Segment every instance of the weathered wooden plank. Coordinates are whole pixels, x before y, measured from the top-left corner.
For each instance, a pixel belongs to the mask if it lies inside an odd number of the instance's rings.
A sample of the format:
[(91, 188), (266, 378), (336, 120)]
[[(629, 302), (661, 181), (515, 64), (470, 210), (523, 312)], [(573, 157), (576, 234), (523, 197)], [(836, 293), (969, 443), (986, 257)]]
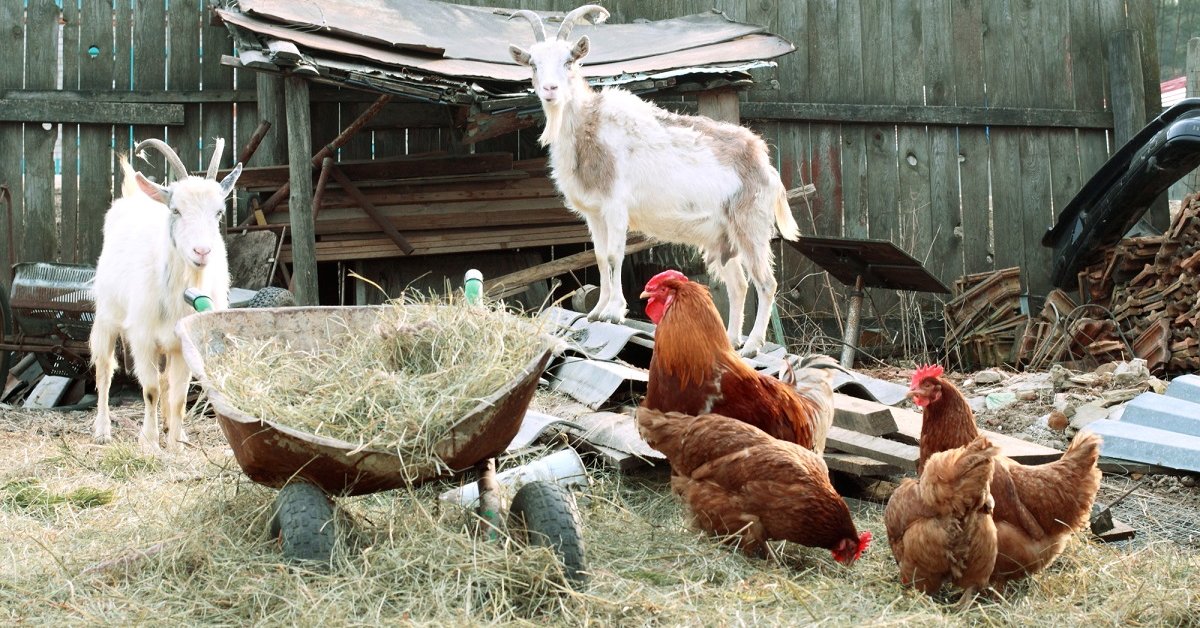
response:
[(184, 124), (184, 105), (112, 103), (92, 103), (83, 101), (37, 100), (24, 99), (18, 100), (0, 99), (0, 122), (63, 123), (84, 123), (107, 124), (122, 122), (128, 123), (179, 126)]
[[(485, 230), (462, 229), (451, 232), (409, 232), (405, 236), (415, 249), (413, 256), (518, 249), (528, 247), (590, 242), (590, 236), (585, 225), (564, 225), (549, 227), (490, 228)], [(315, 244), (316, 259), (321, 262), (341, 260), (395, 258), (402, 255), (394, 242), (385, 237), (373, 237), (348, 240), (323, 240)], [(279, 259), (287, 264), (292, 262), (291, 246), (285, 246)]]
[[(1113, 125), (1112, 112), (1090, 109), (1035, 107), (990, 107), (961, 105), (927, 106), (916, 104), (879, 104), (796, 102), (748, 102), (743, 104), (742, 118), (752, 120), (856, 122), (867, 124), (901, 124), (959, 126), (1045, 127), (1111, 129)], [(807, 99), (810, 95), (800, 97)]]
[(259, 119), (271, 121), (272, 126), (248, 165), (263, 166), (287, 163), (287, 127), (284, 100), (283, 78), (265, 73), (256, 73), (257, 108), (259, 113)]
[[(205, 148), (201, 152), (201, 161), (206, 166), (211, 156), (212, 144), (215, 138), (226, 138), (226, 146), (220, 162), (223, 167), (234, 165), (246, 139), (258, 124), (256, 109), (251, 103), (239, 104), (237, 126), (235, 130), (233, 110), (234, 102), (231, 98), (225, 101), (213, 101), (200, 103), (201, 125), (199, 135), (200, 143)], [(201, 63), (200, 74), (202, 93), (219, 90), (234, 94), (234, 70), (219, 63), (220, 55), (232, 53), (232, 40), (226, 27), (210, 25), (207, 10), (201, 5), (199, 16), (199, 33), (201, 45)], [(243, 89), (245, 101), (253, 101), (254, 93)], [(227, 218), (227, 224), (237, 224), (237, 215), (230, 214)], [(235, 209), (237, 205), (235, 196), (228, 204)]]
[[(9, 238), (0, 236), (0, 281), (6, 286), (11, 285), (11, 274), (10, 261), (20, 260), (23, 204), (23, 180), (21, 174), (23, 125), (19, 123), (0, 123), (0, 184), (9, 187), (12, 196), (13, 210), (13, 224), (9, 224), (8, 214), (0, 215), (0, 222), (6, 233), (13, 232), (13, 252), (8, 249)], [(23, 80), (24, 35), (25, 29), (24, 8), (21, 3), (9, 2), (0, 2), (0, 24), (6, 25), (0, 32), (3, 49), (10, 52), (4, 63), (0, 63), (0, 88), (21, 88)]]
[[(133, 32), (134, 24), (132, 0), (113, 0), (112, 5), (114, 14), (113, 61), (111, 77), (114, 93), (130, 91), (134, 88), (132, 63), (133, 49)], [(117, 163), (119, 155), (129, 155), (132, 149), (133, 127), (127, 124), (119, 124), (112, 127), (114, 149), (109, 159), (110, 163), (109, 169), (111, 178), (109, 190), (120, 190), (121, 173)], [(163, 91), (161, 84), (157, 91)]]
[[(24, 155), (25, 171), (23, 212), (24, 228), (21, 238), (23, 261), (55, 261), (58, 252), (57, 233), (54, 145), (58, 134), (58, 125), (27, 123), (24, 127)], [(27, 17), (25, 85), (33, 88), (46, 89), (55, 87), (58, 57), (58, 30), (61, 11), (52, 0), (32, 0), (26, 10)]]
[[(869, 237), (896, 241), (900, 205), (898, 148), (895, 139), (896, 127), (894, 123), (884, 121), (866, 125), (866, 162), (867, 166), (866, 195), (870, 218)], [(885, 105), (895, 104), (896, 80), (894, 65), (897, 61), (893, 52), (892, 11), (893, 3), (889, 0), (863, 0), (862, 44), (864, 87), (864, 104)], [(887, 312), (898, 302), (893, 291), (876, 290), (870, 294), (877, 312)]]
[(859, 433), (835, 426), (830, 428), (826, 443), (827, 449), (862, 456), (896, 466), (904, 471), (915, 471), (919, 454), (918, 447), (878, 437)]
[[(142, 90), (166, 90), (167, 43), (166, 36), (166, 11), (163, 3), (151, 2), (138, 2), (132, 13), (133, 28), (132, 37), (133, 63), (131, 88)], [(139, 160), (138, 170), (148, 175), (155, 175), (162, 181), (170, 180), (174, 175), (169, 172), (164, 159), (155, 151), (146, 151), (149, 162)], [(149, 138), (167, 139), (167, 131), (162, 125), (134, 125), (132, 129), (134, 142)], [(181, 147), (172, 145), (177, 152)]]
[[(1053, 224), (1050, 190), (1050, 172), (1048, 134), (1045, 129), (1023, 129), (1018, 132), (1020, 207), (1020, 232), (1023, 242), (1022, 266), (1026, 291), (1033, 294), (1044, 294), (1050, 290), (1048, 275), (1042, 270), (1050, 266), (1051, 250), (1040, 245), (1040, 239), (1047, 228)], [(1016, 76), (1016, 96), (1020, 105), (1031, 105), (1047, 87), (1047, 82), (1052, 82), (1057, 78), (1047, 71), (1048, 62), (1040, 28), (1043, 18), (1042, 3), (1015, 2), (1013, 6), (1014, 16), (1014, 66), (1022, 69)]]
[[(44, 100), (83, 101), (97, 103), (199, 104), (226, 103), (237, 101), (252, 101), (257, 97), (254, 89), (217, 88), (200, 90), (140, 90), (114, 91), (96, 88), (71, 88), (58, 90), (23, 89), (0, 90), (0, 98), (16, 100)], [(218, 65), (205, 68), (206, 77), (209, 72), (232, 76), (233, 69)], [(89, 46), (83, 46), (79, 54), (89, 58), (88, 49), (98, 41), (112, 42), (111, 33), (107, 40), (90, 40)], [(220, 28), (206, 27), (203, 33), (214, 33), (218, 35), (226, 31)], [(335, 97), (327, 94), (323, 100), (329, 100)], [(112, 0), (107, 5), (112, 15)], [(98, 47), (96, 59), (99, 59), (101, 52)], [(110, 48), (107, 57), (114, 53)], [(230, 54), (227, 49), (222, 54)], [(206, 38), (205, 45), (210, 45)]]
[[(102, 228), (104, 215), (113, 197), (113, 157), (111, 148), (113, 124), (81, 124), (79, 132), (79, 178), (80, 196), (78, 204), (79, 223), (78, 232), (78, 255), (76, 261), (80, 263), (96, 263), (102, 244)], [(80, 59), (79, 88), (91, 91), (107, 88), (113, 80), (116, 44), (113, 30), (108, 24), (114, 19), (113, 6), (111, 0), (83, 0), (80, 43), (77, 53)], [(115, 120), (124, 124), (117, 129), (124, 129), (128, 135), (128, 119)], [(93, 57), (89, 48), (96, 46), (96, 53)]]
[[(78, 244), (79, 228), (78, 159), (79, 125), (70, 123), (61, 125), (61, 146), (60, 174), (58, 259), (67, 262), (79, 262)], [(80, 62), (85, 55), (80, 54), (81, 3), (64, 3), (62, 13), (61, 47), (62, 81), (64, 88), (78, 87), (80, 76)]]
[[(932, 126), (928, 130), (930, 146), (929, 160), (930, 244), (932, 253), (926, 263), (926, 268), (947, 285), (965, 272), (965, 259), (959, 227), (962, 223), (960, 204), (957, 151), (957, 130), (948, 127)], [(954, 104), (952, 45), (952, 0), (923, 0), (920, 6), (923, 43), (925, 98), (928, 105), (950, 105)]]
[[(1021, 265), (1024, 260), (1024, 241), (1021, 231), (1011, 227), (1020, 223), (1021, 216), (1020, 191), (1020, 167), (1018, 137), (1015, 129), (991, 127), (989, 131), (992, 180), (991, 194), (994, 231), (994, 268), (1004, 268)], [(988, 0), (984, 5), (984, 79), (986, 84), (989, 104), (1000, 107), (1013, 107), (1021, 102), (1017, 89), (1015, 74), (1022, 71), (1015, 66), (1014, 45), (1013, 0)]]
[[(869, 214), (866, 195), (867, 183), (866, 128), (860, 124), (840, 124), (841, 137), (840, 156), (843, 229), (844, 236), (850, 238), (865, 238), (869, 236)], [(837, 31), (838, 59), (840, 80), (837, 92), (841, 103), (862, 103), (864, 96), (864, 82), (862, 48), (862, 5), (857, 2), (838, 2), (837, 7), (838, 12)]]
[[(958, 148), (957, 153), (961, 200), (961, 244), (963, 248), (965, 272), (971, 273), (994, 270), (990, 214), (989, 165), (989, 143), (986, 129), (960, 126), (958, 130)], [(955, 105), (960, 106), (980, 107), (987, 102), (983, 80), (983, 41), (984, 37), (982, 0), (959, 0), (952, 5), (953, 78), (955, 90)]]
[[(933, 234), (936, 227), (932, 222), (930, 181), (932, 164), (930, 138), (925, 126), (900, 125), (897, 130), (897, 142), (899, 162), (899, 217), (893, 242), (922, 262), (931, 262)], [(902, 105), (922, 105), (924, 97), (924, 66), (923, 49), (925, 45), (920, 0), (904, 0), (894, 3), (892, 20), (894, 53), (897, 61), (894, 68), (896, 89), (895, 102)]]
[(289, 205), (294, 211), (289, 212), (291, 232), (291, 251), (295, 258), (292, 273), (293, 284), (291, 288), (299, 305), (319, 305), (318, 293), (314, 225), (311, 207), (313, 193), (310, 166), (313, 139), (308, 94), (308, 82), (302, 78), (293, 76), (285, 79), (285, 99), (287, 115), (287, 141), (289, 162), (297, 166), (291, 169), (289, 199)]
[[(999, 446), (1001, 454), (1023, 464), (1039, 464), (1056, 460), (1061, 456), (1061, 452), (1054, 449), (995, 432), (981, 429), (980, 433), (991, 441), (993, 445)], [(920, 413), (911, 410), (900, 408), (892, 408), (892, 413), (898, 425), (898, 434), (905, 437), (913, 442), (919, 442), (922, 417)]]
[[(167, 17), (170, 36), (168, 46), (168, 90), (181, 89), (195, 90), (201, 87), (200, 37), (201, 13), (197, 2), (169, 2)], [(203, 169), (207, 164), (206, 158), (211, 150), (211, 139), (202, 137), (201, 105), (196, 102), (183, 105), (185, 117), (182, 127), (167, 129), (169, 142), (189, 169)], [(227, 135), (226, 140), (231, 141), (232, 137)]]
[(875, 436), (880, 436), (896, 432), (897, 426), (890, 407), (877, 403), (864, 400), (835, 392), (833, 399), (835, 411), (834, 420), (834, 425), (849, 430)]
[[(1070, 4), (1062, 2), (1042, 4), (1040, 22), (1043, 45), (1043, 57), (1046, 70), (1040, 100), (1056, 107), (1073, 107), (1075, 102), (1070, 53)], [(1045, 229), (1054, 224), (1057, 214), (1074, 196), (1082, 186), (1077, 137), (1077, 131), (1070, 129), (1051, 129), (1047, 131), (1049, 176), (1048, 187), (1049, 208), (1041, 213)], [(1050, 287), (1044, 272), (1030, 272), (1030, 290), (1040, 294), (1050, 291)], [(1040, 249), (1038, 259), (1049, 265), (1052, 258), (1051, 249), (1032, 245), (1029, 250)], [(1032, 266), (1030, 270), (1049, 266)], [(1028, 237), (1037, 235), (1027, 232)]]
[(822, 456), (829, 470), (861, 476), (885, 477), (903, 474), (902, 469), (898, 466), (879, 461), (865, 456), (841, 453), (826, 452)]

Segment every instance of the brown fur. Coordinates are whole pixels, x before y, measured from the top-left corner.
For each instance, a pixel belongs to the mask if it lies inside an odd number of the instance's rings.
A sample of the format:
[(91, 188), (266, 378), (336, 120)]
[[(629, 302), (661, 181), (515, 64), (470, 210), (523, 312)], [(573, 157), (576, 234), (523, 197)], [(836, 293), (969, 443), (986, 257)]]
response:
[(575, 131), (575, 175), (586, 191), (607, 195), (611, 190), (616, 178), (615, 160), (610, 150), (600, 142), (598, 137), (601, 120), (599, 113), (599, 98), (591, 98), (582, 106), (581, 121)]

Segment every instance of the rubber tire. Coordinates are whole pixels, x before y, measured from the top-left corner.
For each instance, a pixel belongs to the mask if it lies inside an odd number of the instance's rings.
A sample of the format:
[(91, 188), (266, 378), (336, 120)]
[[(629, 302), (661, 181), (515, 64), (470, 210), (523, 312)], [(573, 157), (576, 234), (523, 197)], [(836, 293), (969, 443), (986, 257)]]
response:
[(575, 585), (583, 585), (587, 580), (587, 567), (582, 530), (582, 521), (574, 496), (565, 488), (554, 483), (542, 481), (533, 481), (521, 487), (511, 502), (508, 518), (509, 529), (515, 537), (532, 546), (550, 547), (557, 555), (568, 580)]
[(259, 289), (245, 306), (245, 308), (257, 308), (288, 307), (295, 306), (296, 302), (293, 293), (283, 288), (270, 286)]
[(325, 493), (314, 485), (304, 482), (294, 482), (281, 488), (276, 498), (276, 508), (270, 524), (272, 538), (278, 539), (285, 559), (296, 561), (310, 561), (328, 564), (331, 560), (334, 546), (338, 537), (333, 504)]

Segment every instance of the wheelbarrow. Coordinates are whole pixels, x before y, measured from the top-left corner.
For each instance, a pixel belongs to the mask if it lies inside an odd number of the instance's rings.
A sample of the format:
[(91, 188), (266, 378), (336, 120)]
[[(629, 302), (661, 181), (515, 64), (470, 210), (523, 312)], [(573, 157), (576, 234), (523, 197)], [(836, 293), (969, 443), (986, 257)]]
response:
[(586, 570), (578, 509), (571, 492), (552, 482), (536, 481), (524, 484), (512, 498), (506, 522), (500, 520), (494, 457), (503, 452), (515, 436), (551, 354), (549, 344), (514, 377), (456, 421), (433, 447), (436, 456), (427, 460), (404, 460), (396, 453), (302, 431), (263, 417), (252, 416), (236, 407), (210, 383), (205, 366), (220, 360), (229, 339), (281, 339), (297, 350), (318, 349), (333, 342), (319, 331), (332, 328), (370, 335), (387, 305), (350, 307), (303, 307), (211, 312), (188, 316), (177, 325), (186, 363), (207, 393), (210, 405), (241, 469), (252, 481), (278, 490), (269, 534), (279, 540), (285, 558), (328, 563), (336, 538), (331, 497), (360, 495), (413, 486), (473, 470), (478, 473), (480, 516), (507, 528), (515, 538), (554, 549), (572, 583), (582, 583)]

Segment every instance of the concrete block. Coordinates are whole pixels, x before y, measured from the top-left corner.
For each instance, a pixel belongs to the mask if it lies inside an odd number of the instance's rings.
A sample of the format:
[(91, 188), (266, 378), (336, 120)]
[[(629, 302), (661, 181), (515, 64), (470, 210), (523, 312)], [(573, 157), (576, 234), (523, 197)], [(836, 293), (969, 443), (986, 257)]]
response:
[(1200, 437), (1177, 433), (1129, 423), (1103, 419), (1092, 422), (1084, 429), (1100, 435), (1104, 440), (1101, 450), (1102, 457), (1146, 463), (1182, 470), (1200, 472)]
[(1126, 404), (1124, 412), (1121, 418), (1122, 422), (1136, 424), (1163, 430), (1196, 436), (1200, 436), (1200, 404), (1188, 402), (1181, 399), (1146, 392), (1138, 396)]
[(1180, 399), (1194, 403), (1200, 404), (1200, 376), (1193, 374), (1188, 374), (1177, 377), (1168, 384), (1165, 394), (1167, 396)]

